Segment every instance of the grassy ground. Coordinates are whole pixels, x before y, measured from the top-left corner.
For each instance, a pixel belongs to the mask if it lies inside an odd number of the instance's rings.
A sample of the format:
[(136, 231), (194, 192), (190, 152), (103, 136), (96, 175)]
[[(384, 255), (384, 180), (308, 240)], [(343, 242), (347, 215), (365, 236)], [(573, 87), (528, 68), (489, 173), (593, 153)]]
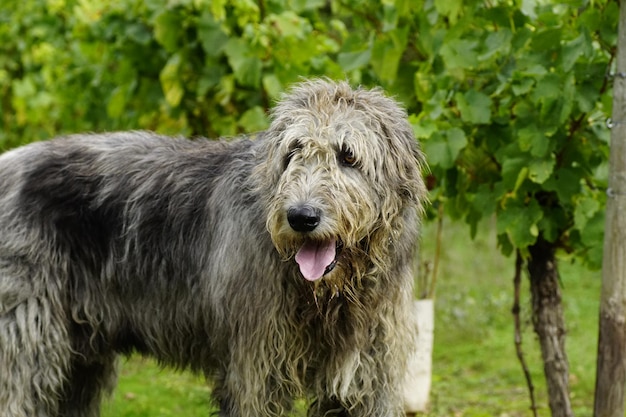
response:
[[(444, 225), (444, 244), (437, 287), (435, 341), (433, 357), (433, 383), (431, 395), (431, 410), (424, 417), (516, 417), (532, 415), (524, 378), (516, 356), (513, 342), (512, 297), (513, 259), (500, 256), (489, 226), (473, 242), (468, 236), (466, 228), (461, 225)], [(113, 399), (104, 406), (104, 417), (175, 416), (207, 416), (209, 407), (209, 388), (202, 380), (190, 374), (159, 370), (151, 361), (134, 357), (123, 364), (121, 379)], [(566, 321), (568, 326), (567, 349), (570, 362), (572, 397), (575, 412), (578, 417), (591, 417), (595, 372), (600, 275), (563, 260), (559, 265), (562, 277)], [(549, 416), (539, 348), (530, 323), (528, 287), (524, 281), (522, 305), (524, 322), (523, 345), (535, 387), (540, 417)], [(433, 259), (435, 233), (432, 225), (427, 225), (423, 240), (423, 260)]]
[[(523, 374), (515, 353), (512, 314), (514, 259), (502, 257), (496, 249), (495, 236), (486, 234), (480, 235), (475, 242), (466, 237), (466, 231), (455, 225), (451, 227), (444, 226), (444, 250), (436, 298), (436, 326), (433, 365), (432, 409), (428, 416), (489, 416), (506, 417), (531, 416), (528, 392)], [(601, 275), (599, 271), (591, 272), (562, 258), (559, 265), (561, 274), (566, 323), (568, 328), (566, 346), (570, 364), (572, 398), (575, 414), (579, 417), (592, 416), (592, 410), (597, 342), (597, 325)], [(524, 278), (522, 294), (523, 344), (526, 359), (532, 374), (540, 416), (549, 416), (540, 350), (530, 322), (530, 306), (528, 284)], [(432, 251), (428, 244), (428, 234), (435, 236), (429, 229), (424, 240), (426, 259)]]

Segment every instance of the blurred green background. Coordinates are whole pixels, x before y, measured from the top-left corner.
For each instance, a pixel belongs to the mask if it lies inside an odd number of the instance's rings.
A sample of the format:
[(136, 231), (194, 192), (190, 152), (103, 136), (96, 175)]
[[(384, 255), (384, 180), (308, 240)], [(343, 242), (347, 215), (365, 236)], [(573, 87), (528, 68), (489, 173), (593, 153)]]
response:
[[(268, 111), (284, 90), (303, 77), (325, 76), (349, 81), (354, 85), (379, 86), (403, 103), (431, 167), (426, 174), (432, 200), (423, 240), (423, 260), (433, 262), (435, 236), (433, 219), (446, 219), (436, 296), (436, 330), (432, 416), (529, 416), (525, 383), (514, 353), (511, 311), (514, 252), (527, 259), (528, 249), (544, 238), (557, 251), (564, 299), (573, 402), (577, 416), (591, 415), (603, 229), (611, 107), (618, 10), (617, 1), (529, 0), (490, 1), (434, 0), (170, 0), (3, 0), (0, 4), (0, 151), (65, 133), (127, 129), (148, 129), (175, 135), (219, 137), (258, 131), (269, 126)], [(159, 371), (152, 362), (134, 357), (124, 364), (119, 388), (112, 403), (105, 405), (106, 415), (206, 415), (208, 386), (195, 377)], [(537, 389), (541, 415), (548, 415), (540, 356), (531, 329), (529, 307), (524, 299), (525, 346)]]

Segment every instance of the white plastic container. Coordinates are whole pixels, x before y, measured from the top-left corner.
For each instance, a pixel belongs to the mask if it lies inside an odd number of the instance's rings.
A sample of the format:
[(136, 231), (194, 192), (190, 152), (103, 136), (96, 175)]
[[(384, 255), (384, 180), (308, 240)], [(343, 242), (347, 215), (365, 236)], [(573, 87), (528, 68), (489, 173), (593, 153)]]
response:
[(422, 300), (415, 300), (414, 305), (414, 314), (416, 315), (418, 324), (418, 334), (417, 343), (414, 351), (409, 360), (404, 388), (404, 394), (405, 412), (410, 413), (423, 412), (428, 410), (431, 384), (432, 364), (432, 353), (434, 338), (434, 302), (431, 298)]

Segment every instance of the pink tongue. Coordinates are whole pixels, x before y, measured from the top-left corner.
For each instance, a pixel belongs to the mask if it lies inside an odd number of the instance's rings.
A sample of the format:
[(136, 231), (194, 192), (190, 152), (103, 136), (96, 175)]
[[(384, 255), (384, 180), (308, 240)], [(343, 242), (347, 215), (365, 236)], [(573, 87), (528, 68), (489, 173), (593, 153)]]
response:
[(336, 252), (336, 244), (335, 239), (327, 242), (306, 242), (298, 251), (295, 256), (296, 261), (304, 278), (310, 281), (314, 281), (322, 277), (327, 266), (328, 266), (334, 261)]

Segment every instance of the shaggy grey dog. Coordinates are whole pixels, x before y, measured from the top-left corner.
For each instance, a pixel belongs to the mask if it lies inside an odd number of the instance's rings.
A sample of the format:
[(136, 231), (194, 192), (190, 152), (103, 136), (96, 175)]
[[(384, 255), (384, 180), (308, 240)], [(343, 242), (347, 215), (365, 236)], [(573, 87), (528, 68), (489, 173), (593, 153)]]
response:
[(306, 398), (311, 416), (402, 416), (401, 385), (415, 330), (409, 311), (412, 295), (412, 261), (418, 236), (419, 219), (426, 192), (420, 173), (424, 162), (403, 109), (377, 90), (351, 89), (347, 84), (315, 79), (295, 86), (274, 109), (270, 128), (251, 140), (217, 141), (171, 138), (144, 132), (77, 135), (17, 148), (0, 156), (0, 405), (3, 417), (98, 416), (102, 395), (112, 390), (116, 380), (116, 356), (136, 352), (157, 358), (162, 364), (201, 372), (214, 381), (213, 394), (222, 416), (283, 416), (290, 412), (294, 398)]

